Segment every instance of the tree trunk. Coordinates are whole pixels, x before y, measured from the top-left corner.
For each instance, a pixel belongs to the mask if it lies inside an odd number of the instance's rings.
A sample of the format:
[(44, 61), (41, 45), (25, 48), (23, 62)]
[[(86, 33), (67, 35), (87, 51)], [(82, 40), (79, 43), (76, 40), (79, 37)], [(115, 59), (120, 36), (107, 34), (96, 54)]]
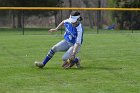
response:
[[(93, 23), (92, 12), (91, 11), (87, 11), (89, 21), (90, 25), (90, 28), (94, 29), (93, 28), (94, 24)], [(86, 7), (90, 7), (89, 1), (87, 0), (83, 0), (83, 4), (84, 3)]]
[[(102, 11), (99, 11), (97, 16), (98, 16), (99, 28), (100, 29), (102, 29)], [(102, 0), (98, 0), (98, 7), (101, 8), (102, 7), (101, 3), (102, 5)]]
[[(69, 0), (69, 7), (72, 7), (72, 0)], [(70, 14), (72, 10), (69, 10), (69, 14)]]
[[(59, 20), (60, 17), (59, 17), (59, 13), (56, 12), (54, 13), (54, 17), (55, 17), (55, 27), (57, 27), (59, 23), (60, 20)], [(60, 14), (62, 14), (60, 13)], [(61, 16), (63, 16), (61, 15)]]
[(15, 11), (13, 11), (15, 10), (11, 11), (12, 19), (12, 28), (16, 28), (15, 19), (16, 15), (15, 17)]
[(19, 11), (17, 13), (17, 28), (22, 28), (22, 13), (23, 12)]

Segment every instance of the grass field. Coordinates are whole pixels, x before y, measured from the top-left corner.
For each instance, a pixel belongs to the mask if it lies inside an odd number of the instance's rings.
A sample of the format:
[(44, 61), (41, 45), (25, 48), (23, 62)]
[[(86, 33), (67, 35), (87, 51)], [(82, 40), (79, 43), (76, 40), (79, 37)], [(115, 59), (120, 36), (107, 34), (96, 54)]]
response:
[[(34, 66), (34, 61), (39, 60), (37, 61), (42, 61), (46, 55), (48, 51), (54, 44), (63, 39), (63, 35), (33, 35), (35, 32), (32, 31), (33, 34), (29, 35), (23, 35), (19, 32), (7, 31), (0, 31), (0, 93), (140, 93), (140, 33), (121, 33), (87, 34), (85, 30), (84, 42), (80, 52), (78, 56), (82, 57), (81, 58), (81, 62), (82, 68), (78, 69), (74, 68), (70, 69), (64, 69), (60, 66), (62, 65), (61, 57), (64, 53), (57, 53), (50, 62), (46, 65), (44, 69), (39, 69)], [(13, 33), (12, 35), (8, 33)]]

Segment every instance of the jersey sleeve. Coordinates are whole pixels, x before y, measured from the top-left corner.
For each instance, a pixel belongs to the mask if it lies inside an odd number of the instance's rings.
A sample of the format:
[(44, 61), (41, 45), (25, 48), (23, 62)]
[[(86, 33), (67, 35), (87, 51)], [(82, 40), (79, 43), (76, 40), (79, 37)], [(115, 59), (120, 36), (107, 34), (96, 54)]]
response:
[(83, 28), (81, 24), (77, 27), (76, 26), (77, 32), (76, 44), (77, 43), (82, 44), (83, 38)]
[(69, 22), (70, 23), (69, 19), (66, 19), (65, 18), (64, 23)]

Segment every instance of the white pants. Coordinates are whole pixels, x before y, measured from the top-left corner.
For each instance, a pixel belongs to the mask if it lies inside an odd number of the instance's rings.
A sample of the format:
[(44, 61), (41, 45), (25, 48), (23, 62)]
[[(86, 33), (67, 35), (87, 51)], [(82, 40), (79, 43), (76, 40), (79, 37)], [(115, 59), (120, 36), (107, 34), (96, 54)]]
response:
[[(57, 44), (52, 47), (52, 49), (55, 53), (58, 52), (64, 52), (66, 53), (62, 56), (62, 60), (65, 61), (70, 58), (71, 55), (73, 51), (74, 45), (71, 43), (64, 40), (61, 41), (57, 43)], [(76, 51), (76, 55), (80, 50), (80, 47), (79, 47), (77, 53)]]

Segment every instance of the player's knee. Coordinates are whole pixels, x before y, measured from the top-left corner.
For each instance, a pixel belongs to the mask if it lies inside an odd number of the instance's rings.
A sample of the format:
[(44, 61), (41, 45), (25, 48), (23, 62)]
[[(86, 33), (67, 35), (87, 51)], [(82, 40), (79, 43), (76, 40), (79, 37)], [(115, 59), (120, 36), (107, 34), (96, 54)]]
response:
[(62, 56), (62, 60), (65, 61), (67, 61), (68, 58), (66, 56)]
[(53, 46), (52, 49), (54, 52), (57, 52), (57, 46)]

